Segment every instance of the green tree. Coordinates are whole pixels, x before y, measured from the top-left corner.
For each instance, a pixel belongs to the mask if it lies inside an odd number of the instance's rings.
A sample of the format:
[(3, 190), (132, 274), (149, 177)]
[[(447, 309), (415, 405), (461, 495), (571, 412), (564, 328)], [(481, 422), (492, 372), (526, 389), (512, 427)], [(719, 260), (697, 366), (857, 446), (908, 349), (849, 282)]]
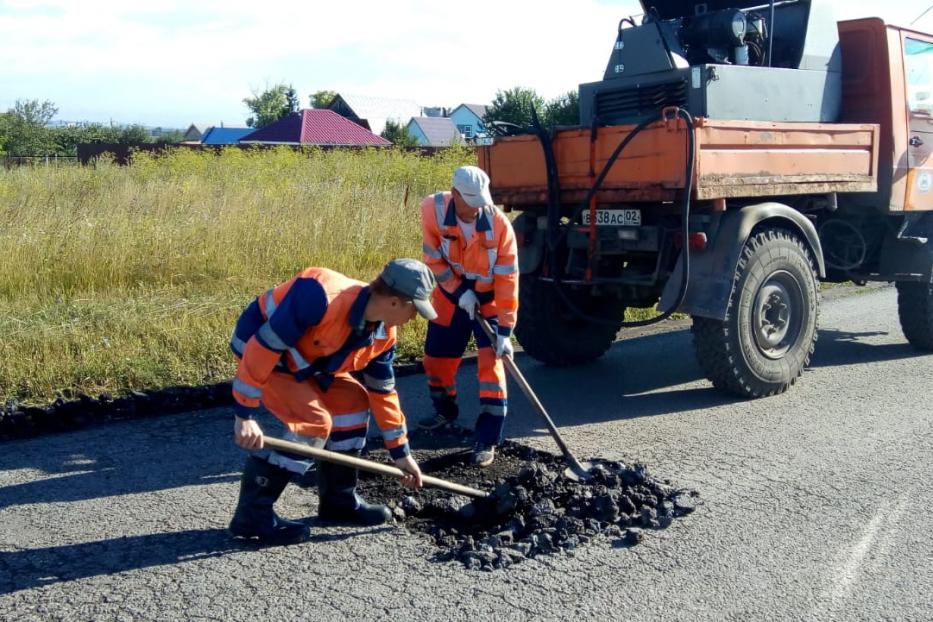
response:
[(579, 98), (578, 91), (574, 90), (563, 94), (549, 101), (545, 104), (543, 117), (542, 121), (548, 126), (569, 125), (579, 125)]
[(390, 141), (395, 145), (405, 147), (417, 146), (419, 143), (415, 136), (409, 133), (406, 125), (405, 126), (390, 119), (386, 121), (386, 127), (380, 135)]
[(8, 113), (0, 113), (0, 155), (5, 155), (5, 146), (8, 140), (8, 136), (10, 120)]
[(289, 86), (285, 93), (287, 114), (298, 111), (300, 108), (300, 102), (297, 93), (293, 87)]
[(184, 138), (184, 132), (179, 129), (176, 129), (163, 132), (159, 140), (168, 143), (173, 144), (177, 144), (181, 142)]
[[(105, 126), (100, 124), (84, 124), (68, 127), (56, 128), (51, 131), (55, 145), (54, 153), (63, 156), (77, 156), (77, 145), (88, 143), (102, 143), (131, 145), (152, 142), (150, 131), (140, 125), (133, 125), (122, 127)], [(161, 140), (166, 140), (164, 136)]]
[(328, 107), (337, 95), (336, 91), (326, 90), (320, 90), (310, 95), (310, 103), (313, 108), (319, 109)]
[(6, 135), (4, 149), (8, 155), (17, 156), (31, 156), (54, 155), (57, 151), (52, 131), (47, 126), (59, 110), (49, 101), (39, 102), (39, 100), (17, 100), (13, 108), (9, 109), (6, 115)]
[(118, 134), (117, 142), (121, 144), (136, 144), (152, 142), (151, 132), (141, 125), (134, 124), (122, 128)]
[(504, 91), (498, 90), (492, 104), (488, 108), (483, 120), (487, 126), (494, 122), (503, 122), (512, 123), (523, 127), (532, 125), (531, 109), (533, 105), (538, 112), (539, 116), (543, 114), (544, 102), (543, 98), (536, 93), (534, 89), (521, 87), (516, 87)]
[(252, 97), (246, 97), (243, 101), (253, 114), (245, 121), (248, 127), (262, 128), (268, 126), (281, 118), (297, 111), (299, 106), (298, 98), (295, 90), (291, 85), (279, 84), (260, 93), (254, 91)]
[(64, 127), (53, 130), (53, 135), (56, 146), (56, 154), (66, 156), (77, 156), (77, 145), (81, 144), (98, 142), (107, 143), (115, 143), (119, 134), (118, 129), (96, 124), (84, 124), (75, 126)]

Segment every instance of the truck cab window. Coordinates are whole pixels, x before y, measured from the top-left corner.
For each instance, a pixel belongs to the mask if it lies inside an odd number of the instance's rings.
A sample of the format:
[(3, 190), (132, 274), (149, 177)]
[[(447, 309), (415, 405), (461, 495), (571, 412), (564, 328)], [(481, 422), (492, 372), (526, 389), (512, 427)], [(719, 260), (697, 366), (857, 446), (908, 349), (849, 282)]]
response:
[(925, 116), (933, 115), (933, 43), (907, 38), (905, 42), (905, 68), (907, 88), (907, 97), (908, 107), (911, 113), (918, 113)]

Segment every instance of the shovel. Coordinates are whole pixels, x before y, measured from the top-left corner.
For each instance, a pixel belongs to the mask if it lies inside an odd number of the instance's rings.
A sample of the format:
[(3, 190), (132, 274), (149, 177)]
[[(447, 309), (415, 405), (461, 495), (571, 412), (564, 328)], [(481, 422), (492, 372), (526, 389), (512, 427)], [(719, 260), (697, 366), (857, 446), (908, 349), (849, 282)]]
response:
[[(538, 415), (544, 420), (551, 435), (557, 444), (569, 466), (564, 472), (565, 476), (574, 481), (587, 481), (593, 477), (591, 470), (594, 466), (592, 462), (580, 462), (571, 452), (559, 433), (553, 421), (520, 371), (515, 364), (511, 357), (502, 357), (503, 364), (531, 403)], [(487, 320), (481, 316), (478, 309), (475, 316), (485, 333), (494, 346), (497, 338)]]
[[(403, 479), (407, 474), (401, 470), (395, 467), (322, 449), (315, 448), (302, 444), (264, 435), (263, 440), (264, 446), (337, 464), (399, 479)], [(427, 475), (422, 475), (422, 481), (424, 485), (429, 486), (480, 499), (487, 498), (489, 493), (473, 488)]]

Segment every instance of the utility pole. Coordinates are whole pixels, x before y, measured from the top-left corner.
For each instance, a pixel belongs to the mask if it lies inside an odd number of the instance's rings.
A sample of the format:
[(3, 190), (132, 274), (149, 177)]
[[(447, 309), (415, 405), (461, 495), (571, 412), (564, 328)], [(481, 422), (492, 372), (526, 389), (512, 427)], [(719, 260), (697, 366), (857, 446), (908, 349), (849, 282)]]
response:
[(931, 5), (925, 10), (916, 18), (911, 22), (910, 23), (911, 26), (916, 22), (923, 17), (932, 9), (933, 9), (933, 5)]

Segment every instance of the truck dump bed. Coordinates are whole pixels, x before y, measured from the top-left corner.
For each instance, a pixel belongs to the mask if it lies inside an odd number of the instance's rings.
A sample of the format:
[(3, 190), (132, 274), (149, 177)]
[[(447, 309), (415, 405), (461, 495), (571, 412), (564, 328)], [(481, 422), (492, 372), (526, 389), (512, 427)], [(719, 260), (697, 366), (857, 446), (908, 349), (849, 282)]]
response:
[[(695, 200), (810, 194), (872, 192), (877, 191), (879, 126), (875, 124), (780, 123), (747, 121), (726, 121), (697, 118), (694, 126), (696, 159), (693, 184)], [(632, 140), (611, 168), (595, 198), (598, 204), (673, 201), (684, 186), (687, 125), (680, 119), (653, 123)], [(479, 164), (490, 176), (493, 197), (497, 203), (520, 208), (547, 203), (547, 178), (543, 148), (535, 135), (496, 138), (494, 144), (478, 147)], [(559, 130), (552, 141), (561, 187), (563, 203), (581, 202), (617, 146), (632, 131), (633, 126), (600, 127), (593, 142), (589, 128)]]

